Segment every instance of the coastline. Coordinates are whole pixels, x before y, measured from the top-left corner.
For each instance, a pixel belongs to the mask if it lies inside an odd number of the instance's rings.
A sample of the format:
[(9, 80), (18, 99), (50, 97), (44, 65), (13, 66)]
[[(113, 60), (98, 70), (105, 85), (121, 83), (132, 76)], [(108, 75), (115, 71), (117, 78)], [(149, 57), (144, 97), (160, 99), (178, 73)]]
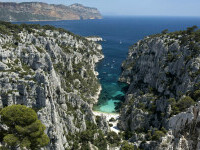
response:
[(93, 105), (96, 104), (98, 101), (102, 88), (101, 84), (100, 87), (99, 87), (97, 92), (95, 96), (91, 97), (92, 98), (95, 100), (94, 103), (95, 104), (92, 104), (92, 108), (93, 110)]
[[(120, 131), (117, 126), (119, 118), (120, 113), (119, 115), (119, 113), (114, 113), (102, 112), (93, 110), (93, 108), (94, 104), (92, 104), (91, 107), (92, 111), (94, 116), (105, 116), (106, 120), (109, 124), (113, 124), (112, 125), (110, 128), (110, 130), (118, 134)], [(94, 101), (95, 105), (98, 101), (102, 88), (101, 83), (96, 94), (93, 98), (94, 98), (95, 102)], [(96, 59), (94, 59), (95, 63), (96, 64), (104, 58), (105, 56), (102, 54), (100, 58), (99, 57)], [(94, 73), (97, 79), (97, 76), (100, 74), (95, 70), (94, 69)], [(110, 121), (112, 117), (113, 120), (114, 118), (114, 121)], [(102, 51), (102, 46), (100, 44), (101, 48), (100, 48)]]
[[(96, 64), (99, 63), (103, 58), (104, 60), (104, 56), (105, 57), (103, 53), (100, 54), (102, 55), (94, 57), (93, 56), (93, 60), (95, 64), (95, 66), (93, 72), (96, 78), (99, 80), (98, 77), (99, 73), (95, 70)], [(97, 103), (102, 89), (102, 87), (99, 81), (99, 86), (98, 91), (97, 91), (95, 96), (91, 97), (92, 98), (94, 99), (94, 103), (92, 104), (91, 109), (93, 109), (93, 105)], [(98, 44), (99, 46), (98, 45), (97, 50), (100, 50), (102, 52), (102, 45)]]
[[(110, 113), (95, 111), (93, 109), (93, 114), (96, 116), (105, 116), (106, 117), (106, 121), (110, 124), (112, 124), (112, 127), (111, 125), (110, 130), (118, 134), (120, 131), (118, 127), (117, 126), (119, 119), (119, 115), (121, 114), (115, 113)], [(114, 117), (114, 121), (110, 121), (111, 117), (113, 119)]]
[(8, 22), (14, 23), (18, 22), (22, 23), (27, 22), (48, 22), (46, 21), (53, 22), (66, 21), (72, 21), (85, 20), (99, 20), (103, 19), (103, 17), (101, 18), (97, 18), (93, 19), (87, 18), (89, 19), (73, 19), (61, 20), (63, 19), (59, 20), (36, 20), (22, 21), (10, 21)]
[(109, 114), (114, 115), (119, 115), (119, 113), (115, 113), (103, 112), (95, 110), (92, 111), (98, 113), (108, 114), (109, 116)]

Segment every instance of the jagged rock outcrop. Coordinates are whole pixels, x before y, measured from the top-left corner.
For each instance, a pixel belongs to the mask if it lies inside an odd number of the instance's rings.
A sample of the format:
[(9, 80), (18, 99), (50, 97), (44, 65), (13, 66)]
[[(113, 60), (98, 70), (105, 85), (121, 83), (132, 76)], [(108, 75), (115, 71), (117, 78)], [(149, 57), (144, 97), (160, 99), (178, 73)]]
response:
[(16, 3), (0, 2), (0, 20), (7, 21), (37, 21), (42, 20), (40, 21), (49, 20), (71, 20), (90, 19), (102, 19), (102, 17), (99, 11), (95, 8), (86, 7), (80, 4), (74, 4), (69, 6), (48, 4), (39, 2), (30, 2)]
[[(200, 115), (199, 117), (200, 111), (200, 102), (199, 102), (194, 106), (192, 106), (185, 112), (180, 113), (172, 117), (168, 120), (169, 130), (164, 137), (161, 138), (161, 143), (158, 145), (156, 145), (156, 149), (161, 150), (186, 150), (199, 150), (200, 148), (199, 135), (200, 137)], [(155, 149), (155, 145), (151, 148), (154, 149)], [(150, 146), (148, 145), (147, 145), (148, 147)]]
[(88, 39), (86, 40), (97, 42), (99, 41), (103, 41), (103, 38), (96, 36), (90, 36), (85, 38)]
[[(132, 135), (129, 140), (139, 147), (146, 149), (159, 150), (164, 149), (168, 150), (177, 149), (181, 150), (190, 149), (198, 149), (199, 145), (198, 139), (199, 135), (198, 128), (199, 123), (198, 118), (199, 104), (194, 107), (192, 106), (187, 112), (187, 108), (199, 101), (200, 75), (200, 44), (199, 46), (200, 37), (199, 39), (200, 31), (194, 31), (195, 27), (189, 29), (186, 31), (182, 31), (171, 33), (165, 33), (147, 37), (141, 40), (131, 47), (129, 51), (128, 58), (123, 62), (122, 67), (123, 71), (119, 81), (129, 83), (129, 88), (126, 95), (126, 100), (121, 110), (120, 120), (118, 126), (121, 129)], [(192, 137), (194, 133), (196, 136)], [(163, 145), (167, 147), (166, 149)]]
[[(50, 139), (50, 143), (47, 149), (58, 150), (70, 149), (75, 142), (74, 138), (93, 125), (96, 126), (96, 120), (91, 109), (93, 104), (97, 101), (101, 87), (96, 76), (95, 67), (96, 63), (103, 58), (101, 45), (94, 42), (91, 42), (82, 37), (73, 34), (67, 31), (49, 26), (42, 27), (38, 25), (23, 25), (19, 26), (1, 22), (0, 31), (0, 103), (0, 108), (14, 104), (22, 104), (34, 108), (37, 112), (39, 118), (46, 127), (46, 131)], [(98, 128), (105, 132), (109, 132), (109, 128), (106, 123)], [(106, 122), (102, 117), (100, 122)], [(97, 132), (96, 138), (97, 140), (99, 134)]]

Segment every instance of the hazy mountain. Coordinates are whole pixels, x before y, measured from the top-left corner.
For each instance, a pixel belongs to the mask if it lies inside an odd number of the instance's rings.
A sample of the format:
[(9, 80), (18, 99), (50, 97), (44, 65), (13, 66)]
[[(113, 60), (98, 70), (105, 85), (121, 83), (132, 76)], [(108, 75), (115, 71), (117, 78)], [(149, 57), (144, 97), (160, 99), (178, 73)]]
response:
[(74, 4), (69, 6), (61, 5), (57, 5), (44, 3), (38, 2), (32, 2), (14, 3), (0, 2), (0, 20), (7, 21), (29, 21), (48, 20), (71, 20), (90, 19), (101, 19), (102, 17), (99, 11), (95, 8), (86, 7), (80, 4)]

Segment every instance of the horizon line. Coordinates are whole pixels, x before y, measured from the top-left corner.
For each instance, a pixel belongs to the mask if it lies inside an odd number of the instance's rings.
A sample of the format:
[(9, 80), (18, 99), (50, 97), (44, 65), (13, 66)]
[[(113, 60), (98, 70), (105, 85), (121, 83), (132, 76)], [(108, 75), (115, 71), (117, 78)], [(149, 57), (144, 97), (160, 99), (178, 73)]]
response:
[(104, 14), (100, 14), (104, 17), (194, 17), (198, 18), (196, 17), (200, 18), (200, 16), (188, 16), (190, 15), (186, 16), (176, 15), (177, 16), (169, 15), (126, 15), (118, 14), (114, 15)]

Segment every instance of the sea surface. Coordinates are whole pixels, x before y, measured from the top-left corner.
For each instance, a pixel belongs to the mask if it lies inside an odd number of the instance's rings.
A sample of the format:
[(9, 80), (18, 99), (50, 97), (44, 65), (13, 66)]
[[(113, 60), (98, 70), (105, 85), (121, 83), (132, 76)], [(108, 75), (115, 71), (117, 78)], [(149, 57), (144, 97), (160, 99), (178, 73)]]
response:
[(105, 41), (99, 43), (103, 46), (103, 53), (105, 57), (102, 61), (98, 63), (96, 69), (99, 73), (98, 77), (102, 86), (102, 92), (101, 92), (98, 104), (94, 106), (94, 110), (104, 112), (111, 113), (115, 113), (118, 109), (115, 109), (116, 107), (119, 108), (119, 107), (124, 99), (124, 93), (127, 85), (117, 82), (121, 72), (121, 64), (126, 58), (128, 51), (129, 47), (144, 37), (153, 34), (159, 33), (165, 29), (172, 31), (182, 30), (192, 26), (196, 25), (200, 27), (200, 18), (194, 17), (105, 17), (101, 20), (89, 20), (67, 21), (56, 21), (34, 22), (25, 22), (28, 23), (32, 23), (44, 25), (48, 24), (57, 27), (66, 29), (76, 34), (84, 36), (98, 36), (102, 37)]

